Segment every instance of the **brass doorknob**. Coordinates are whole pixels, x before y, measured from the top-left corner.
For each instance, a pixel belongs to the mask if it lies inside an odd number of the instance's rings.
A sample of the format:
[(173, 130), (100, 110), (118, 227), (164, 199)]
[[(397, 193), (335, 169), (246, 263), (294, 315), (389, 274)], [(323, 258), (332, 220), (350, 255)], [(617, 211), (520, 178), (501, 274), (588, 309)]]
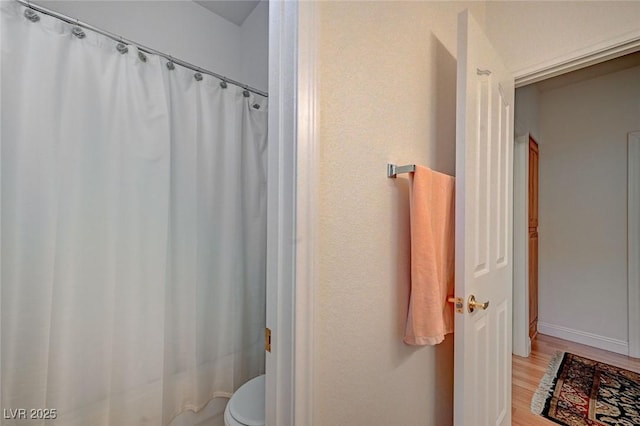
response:
[(469, 313), (473, 313), (476, 309), (480, 309), (485, 310), (487, 309), (489, 305), (489, 301), (482, 303), (477, 302), (474, 295), (470, 295), (468, 301), (468, 311)]

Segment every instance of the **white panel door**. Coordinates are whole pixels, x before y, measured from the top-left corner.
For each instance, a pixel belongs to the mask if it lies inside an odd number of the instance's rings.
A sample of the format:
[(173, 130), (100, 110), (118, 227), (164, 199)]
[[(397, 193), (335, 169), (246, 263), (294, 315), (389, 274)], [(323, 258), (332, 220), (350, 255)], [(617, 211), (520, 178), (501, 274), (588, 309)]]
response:
[[(456, 141), (456, 296), (463, 300), (462, 313), (455, 313), (454, 425), (459, 426), (511, 425), (511, 364), (512, 324), (511, 304), (512, 290), (512, 234), (513, 116), (514, 80), (474, 19), (466, 11), (459, 14), (458, 27), (457, 132)], [(474, 295), (479, 305), (489, 301), (488, 307), (477, 305), (473, 313), (469, 312), (469, 298)]]

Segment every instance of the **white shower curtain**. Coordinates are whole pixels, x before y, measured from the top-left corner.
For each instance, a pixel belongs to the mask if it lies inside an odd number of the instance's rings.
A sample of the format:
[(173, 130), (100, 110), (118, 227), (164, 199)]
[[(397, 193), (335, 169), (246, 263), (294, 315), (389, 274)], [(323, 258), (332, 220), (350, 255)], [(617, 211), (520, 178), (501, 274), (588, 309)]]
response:
[(202, 408), (213, 396), (227, 396), (245, 381), (264, 371), (263, 333), (265, 318), (266, 218), (266, 98), (244, 95), (237, 86), (220, 87), (220, 81), (207, 75), (197, 82), (192, 71), (178, 66), (169, 71), (165, 59), (147, 54), (145, 59), (133, 45), (121, 54), (112, 40), (89, 31), (83, 40), (72, 34), (72, 26), (42, 14), (36, 23), (23, 17), (25, 8), (14, 2), (2, 2), (2, 29), (0, 189), (1, 193), (0, 372), (2, 409), (56, 409), (56, 425), (156, 425), (169, 423), (181, 410)]

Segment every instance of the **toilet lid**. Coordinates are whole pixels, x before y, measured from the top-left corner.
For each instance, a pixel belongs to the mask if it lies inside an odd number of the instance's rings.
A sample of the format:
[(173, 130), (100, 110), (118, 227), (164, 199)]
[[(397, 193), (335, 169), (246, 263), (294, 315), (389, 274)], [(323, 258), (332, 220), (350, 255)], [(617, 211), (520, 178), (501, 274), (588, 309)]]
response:
[(230, 413), (235, 420), (244, 425), (251, 426), (264, 426), (265, 422), (265, 375), (260, 375), (241, 386), (233, 395), (230, 401)]

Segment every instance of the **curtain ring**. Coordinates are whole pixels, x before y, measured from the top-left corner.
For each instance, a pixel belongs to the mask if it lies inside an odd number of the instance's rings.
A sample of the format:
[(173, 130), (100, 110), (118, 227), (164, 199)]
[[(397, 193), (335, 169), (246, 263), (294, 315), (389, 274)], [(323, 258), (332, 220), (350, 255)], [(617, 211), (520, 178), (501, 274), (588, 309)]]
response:
[(86, 34), (85, 33), (82, 29), (79, 24), (79, 21), (76, 17), (76, 26), (73, 28), (72, 33), (74, 35), (78, 38), (81, 39), (85, 38)]
[(39, 21), (40, 19), (39, 15), (31, 8), (30, 7), (24, 10), (24, 17), (28, 19), (30, 21), (34, 23)]
[(32, 7), (30, 1), (31, 0), (27, 0), (27, 8), (24, 12), (24, 17), (28, 19), (30, 21), (34, 23), (39, 21), (40, 19), (39, 15), (36, 12)]
[(119, 53), (124, 54), (126, 54), (128, 51), (128, 47), (122, 42), (122, 38), (119, 39), (121, 39), (120, 43), (117, 44), (116, 49)]
[(116, 49), (119, 53), (124, 54), (125, 54), (128, 52), (128, 48), (123, 42), (122, 36), (119, 36), (120, 40), (121, 41), (117, 44)]
[(170, 54), (169, 58), (169, 62), (166, 63), (166, 67), (170, 70), (174, 70), (175, 68), (175, 64), (174, 64), (172, 56)]
[(224, 89), (225, 89), (229, 86), (228, 85), (225, 78), (223, 77), (222, 81), (220, 83), (220, 87)]
[(72, 31), (72, 34), (78, 38), (81, 39), (85, 38), (86, 35), (84, 31), (79, 27), (74, 27)]

